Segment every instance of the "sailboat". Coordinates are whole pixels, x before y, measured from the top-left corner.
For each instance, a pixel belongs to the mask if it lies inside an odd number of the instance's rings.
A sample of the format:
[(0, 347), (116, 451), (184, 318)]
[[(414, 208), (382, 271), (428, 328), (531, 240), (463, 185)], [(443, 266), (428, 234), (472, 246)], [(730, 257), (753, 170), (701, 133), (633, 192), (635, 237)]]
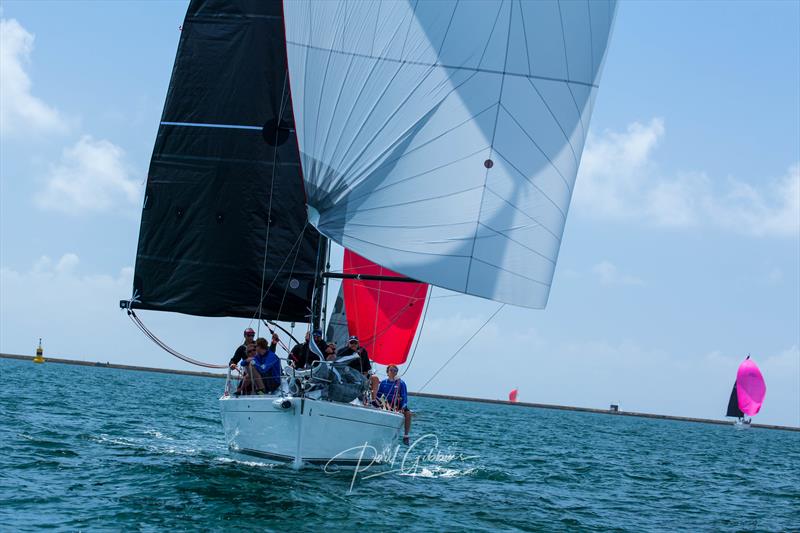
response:
[[(343, 338), (343, 324), (367, 346), (372, 360), (382, 364), (404, 364), (418, 328), (429, 285), (522, 307), (545, 308), (616, 8), (615, 1), (380, 2), (318, 1), (193, 0), (188, 7), (147, 180), (131, 299), (120, 303), (142, 328), (136, 310), (155, 310), (203, 316), (243, 317), (263, 323), (300, 322)], [(400, 439), (403, 415), (370, 404), (366, 384), (346, 382), (336, 362), (325, 362), (308, 371), (284, 367), (280, 389), (267, 395), (235, 395), (229, 381), (219, 402), (226, 443), (233, 454), (295, 464), (354, 464), (376, 458)], [(327, 286), (337, 278), (343, 282), (330, 321), (327, 316)], [(345, 248), (342, 272), (330, 272), (331, 241)]]
[(749, 428), (754, 415), (758, 413), (763, 403), (766, 392), (766, 386), (760, 370), (754, 361), (749, 356), (740, 364), (727, 407), (726, 416), (737, 418), (733, 425), (738, 429)]
[(515, 403), (517, 402), (518, 392), (518, 388), (513, 388), (509, 393), (508, 397), (508, 401), (511, 403)]

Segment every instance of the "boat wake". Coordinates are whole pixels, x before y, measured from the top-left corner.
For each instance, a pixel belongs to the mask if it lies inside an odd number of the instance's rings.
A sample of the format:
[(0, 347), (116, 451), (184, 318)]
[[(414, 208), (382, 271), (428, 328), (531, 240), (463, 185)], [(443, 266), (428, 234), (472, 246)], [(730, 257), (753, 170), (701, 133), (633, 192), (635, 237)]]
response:
[[(170, 445), (161, 445), (153, 442), (150, 438), (146, 439), (140, 439), (112, 436), (107, 434), (91, 435), (89, 440), (102, 445), (109, 445), (143, 451), (158, 455), (178, 455), (195, 456), (203, 454), (202, 450), (192, 446)], [(174, 439), (162, 436), (160, 438), (167, 440), (174, 441)]]

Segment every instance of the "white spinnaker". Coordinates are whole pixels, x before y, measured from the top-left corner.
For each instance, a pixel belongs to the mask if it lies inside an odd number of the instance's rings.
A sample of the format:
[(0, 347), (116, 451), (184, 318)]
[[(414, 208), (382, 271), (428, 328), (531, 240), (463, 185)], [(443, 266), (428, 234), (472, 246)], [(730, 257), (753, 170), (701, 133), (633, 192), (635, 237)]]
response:
[(615, 9), (615, 1), (478, 1), (397, 1), (291, 0), (284, 3), (290, 81), (308, 204), (319, 212), (318, 229), (336, 242), (392, 270), (441, 287), (521, 306), (543, 308), (546, 304)]

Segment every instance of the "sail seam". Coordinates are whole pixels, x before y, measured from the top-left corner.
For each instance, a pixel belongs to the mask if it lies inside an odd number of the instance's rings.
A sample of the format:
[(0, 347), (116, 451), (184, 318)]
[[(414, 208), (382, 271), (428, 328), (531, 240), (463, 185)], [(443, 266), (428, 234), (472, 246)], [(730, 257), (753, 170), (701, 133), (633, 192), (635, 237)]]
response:
[[(574, 93), (570, 84), (566, 84), (567, 87), (579, 118), (579, 123), (581, 127), (582, 138), (582, 142), (585, 143), (586, 141), (586, 127), (583, 120), (583, 114), (577, 103), (575, 98)], [(591, 92), (589, 96), (591, 99)]]
[[(170, 257), (166, 258), (157, 256), (141, 254), (137, 254), (137, 259), (143, 259), (162, 263), (201, 266), (207, 266), (216, 268), (233, 269), (238, 271), (242, 271), (242, 266), (239, 264), (229, 264), (216, 262), (174, 258)], [(311, 275), (314, 273), (310, 271), (301, 271), (300, 274), (305, 275)], [(277, 272), (280, 273), (280, 268)]]
[(592, 28), (592, 24), (591, 9), (590, 5), (589, 0), (586, 0), (586, 6), (588, 19), (589, 41), (589, 52), (591, 60), (591, 72), (595, 72), (597, 70), (595, 65), (593, 45), (594, 43)]
[(441, 257), (470, 258), (470, 255), (456, 254), (447, 254), (419, 251), (411, 251), (399, 248), (397, 248), (376, 243), (354, 236), (350, 234), (345, 234), (345, 238), (352, 240), (359, 241), (372, 246), (389, 250), (392, 250), (400, 252)]
[(532, 68), (529, 50), (527, 33), (525, 21), (524, 12), (522, 5), (522, 0), (518, 0), (519, 9), (523, 32), (526, 55), (528, 68), (528, 72), (529, 76), (532, 75)]
[[(520, 129), (525, 135), (547, 160), (550, 165), (561, 178), (570, 193), (572, 192), (572, 187), (559, 169), (545, 152), (516, 119), (510, 111), (501, 103), (500, 105), (509, 117)], [(521, 173), (524, 177), (526, 175), (512, 164), (511, 166)], [(508, 162), (508, 160), (504, 157), (503, 159)], [(562, 214), (566, 215), (562, 211)]]
[[(361, 123), (355, 131), (359, 132), (355, 134), (349, 144), (345, 149), (341, 156), (337, 165), (345, 162), (350, 151), (355, 145), (359, 135), (362, 130), (364, 125), (369, 121), (383, 98), (391, 87), (394, 80), (402, 70), (400, 66), (377, 97), (369, 110), (364, 117)], [(387, 51), (390, 44), (401, 28), (398, 27), (383, 48), (384, 52)], [(373, 137), (369, 143), (364, 147), (359, 155), (361, 156), (383, 130), (379, 130)], [(356, 100), (360, 100), (363, 93), (368, 84), (363, 84)], [(345, 128), (352, 118), (355, 106), (351, 110), (345, 123)], [(344, 136), (340, 136), (334, 149), (334, 153), (338, 151), (340, 142)], [(371, 66), (370, 75), (378, 68), (378, 62)], [(347, 168), (342, 174), (346, 174), (350, 172), (351, 168)], [(354, 159), (354, 161), (358, 159), (357, 155)], [(332, 50), (327, 51), (332, 53)]]
[(561, 4), (560, 0), (558, 0), (557, 3), (559, 15), (561, 32), (562, 36), (562, 41), (564, 53), (564, 62), (567, 75), (567, 78), (570, 78), (570, 73), (568, 57), (568, 53), (566, 45), (566, 37), (562, 12), (561, 8)]
[[(321, 113), (317, 112), (314, 130), (314, 140), (312, 145), (315, 150), (318, 146), (318, 133), (320, 132), (319, 123)], [(328, 55), (322, 80), (322, 86), (325, 86), (332, 59), (332, 54), (329, 53)], [(337, 8), (336, 15), (338, 19), (340, 16), (338, 7), (346, 10), (346, 4), (340, 4)], [(344, 26), (342, 29), (342, 39), (344, 39)], [(325, 136), (324, 143), (327, 144), (327, 136)], [(331, 40), (335, 42), (335, 34)]]
[(419, 199), (409, 200), (411, 201), (365, 208), (359, 209), (359, 212), (372, 211), (382, 209), (387, 209), (407, 205), (441, 199), (469, 192), (475, 190), (483, 188), (485, 185), (478, 185), (473, 187), (436, 196)]
[[(534, 82), (529, 77), (528, 79), (529, 83), (537, 94), (558, 127), (565, 139), (570, 149), (577, 168), (578, 164), (578, 158), (575, 149), (572, 144), (570, 138), (567, 134), (564, 128), (546, 100), (543, 96)], [(564, 84), (568, 87), (570, 84)]]
[[(417, 85), (414, 90), (409, 92), (408, 96), (398, 105), (396, 110), (390, 116), (386, 117), (384, 126), (378, 130), (366, 144), (362, 147), (361, 151), (351, 158), (354, 163), (369, 149), (390, 122), (391, 119), (400, 111), (407, 101), (411, 99), (419, 85)], [(372, 117), (384, 97), (389, 91), (395, 79), (402, 72), (402, 65), (400, 65), (386, 84), (363, 119), (361, 126), (367, 123)], [(347, 159), (351, 149), (356, 145), (357, 134), (342, 155), (340, 159), (343, 163)], [(352, 164), (342, 171), (345, 175), (352, 171)], [(388, 49), (389, 44), (399, 30), (398, 27), (384, 49)], [(429, 68), (425, 77), (429, 76), (434, 70)]]
[[(366, 193), (356, 196), (352, 196), (352, 201), (373, 195), (378, 192), (383, 191), (415, 179), (423, 177), (430, 173), (438, 171), (470, 158), (486, 150), (483, 146), (482, 148), (464, 156), (444, 164), (404, 178), (380, 187), (371, 190)], [(401, 156), (392, 160), (388, 160), (372, 171), (374, 172), (389, 164), (397, 162), (407, 155), (412, 153), (435, 140), (435, 139), (425, 143), (425, 144), (406, 152)], [(453, 130), (441, 134), (443, 135)]]
[(538, 79), (542, 80), (560, 82), (577, 84), (595, 88), (599, 88), (598, 84), (577, 80), (573, 80), (568, 78), (561, 78), (505, 71), (485, 68), (451, 65), (438, 62), (434, 63), (411, 60), (397, 59), (366, 54), (326, 48), (298, 42), (286, 40), (288, 44), (311, 50), (323, 51), (343, 55), (351, 55), (362, 58), (410, 65), (430, 67), (438, 67), (447, 69), (469, 71), (478, 73), (499, 74), (507, 76)]
[[(330, 123), (334, 123), (345, 85), (350, 75), (351, 70), (355, 61), (355, 58), (351, 58), (348, 64), (346, 74), (342, 78), (342, 80), (333, 109), (330, 115)], [(321, 154), (324, 159), (327, 150), (328, 142), (331, 136), (332, 135), (326, 135), (322, 147)], [(337, 144), (334, 148), (334, 153), (338, 148), (338, 140)], [(343, 41), (344, 39), (344, 29), (343, 31)], [(327, 66), (326, 68), (326, 77), (327, 75)], [(340, 135), (338, 139), (342, 139)]]
[[(477, 242), (477, 238), (483, 212), (483, 207), (490, 169), (490, 165), (485, 164), (484, 180), (476, 223), (471, 252), (470, 253), (464, 287), (464, 292), (468, 292), (473, 261)], [(500, 106), (501, 108), (505, 81), (505, 75), (502, 75), (497, 102), (497, 107), (494, 122), (491, 141), (489, 148), (489, 156), (487, 161), (491, 163), (491, 158), (495, 150), (494, 145), (496, 138), (497, 126), (499, 118)], [(509, 0), (510, 3), (509, 8), (505, 55), (504, 60), (504, 71), (507, 67), (508, 53), (510, 42), (510, 36), (511, 22), (513, 18), (513, 1)], [(503, 7), (504, 3), (502, 3), (498, 12), (498, 20)], [(487, 48), (491, 40), (491, 35), (487, 43)], [(493, 26), (492, 34), (495, 32)], [(496, 18), (495, 27), (497, 22)]]
[(159, 125), (167, 126), (190, 127), (220, 128), (229, 129), (258, 130), (259, 131), (263, 130), (263, 126), (236, 125), (232, 124), (195, 123), (179, 122), (162, 121)]
[(506, 273), (529, 281), (546, 287), (550, 287), (552, 285), (550, 283), (546, 283), (541, 281), (509, 270), (481, 259), (472, 257), (473, 260)]
[(360, 227), (379, 228), (404, 229), (421, 229), (439, 227), (445, 227), (463, 225), (470, 225), (475, 223), (472, 221), (467, 221), (461, 222), (435, 224), (413, 225), (398, 225), (357, 223), (351, 222), (347, 225)]
[(542, 253), (522, 243), (515, 239), (510, 237), (503, 232), (492, 228), (485, 224), (479, 222), (479, 225), (495, 233), (504, 237), (510, 241), (518, 245), (534, 254), (539, 256), (548, 262), (555, 266), (555, 261)]
[(552, 235), (556, 240), (560, 242), (560, 238), (552, 231), (546, 226), (536, 219), (530, 215), (518, 206), (509, 201), (495, 191), (488, 187), (485, 189), (487, 190), (502, 200), (508, 205), (522, 214), (541, 227), (546, 231)]
[[(439, 102), (433, 109), (410, 125), (402, 134), (398, 136), (398, 140), (377, 156), (371, 163), (373, 163), (378, 160), (398, 145), (400, 141), (406, 138), (413, 133), (415, 134), (420, 132), (419, 124), (425, 119), (430, 116), (435, 109), (443, 102), (448, 99), (451, 94), (456, 91), (463, 85), (469, 82), (475, 75), (474, 73), (458, 85), (452, 88)], [(375, 134), (368, 144), (359, 155), (363, 154), (366, 150), (378, 137), (384, 130), (388, 124), (389, 119), (392, 119), (414, 95), (416, 90), (421, 85), (418, 85), (409, 95), (404, 101), (399, 104), (397, 108), (387, 120), (385, 125)], [(398, 161), (407, 155), (428, 144), (427, 142), (409, 151), (404, 153), (400, 156), (392, 160), (384, 161), (378, 166), (370, 170), (371, 174), (386, 165)], [(478, 116), (479, 115), (475, 115), (436, 137), (428, 142), (431, 142), (443, 136)], [(428, 77), (434, 70), (430, 69), (423, 76)], [(495, 104), (478, 113), (480, 114), (492, 108)], [(342, 172), (346, 174), (352, 169), (349, 167)], [(369, 117), (367, 117), (362, 124), (363, 127)], [(399, 70), (395, 75), (390, 82), (399, 74)], [(345, 155), (350, 152), (348, 147), (348, 150)], [(344, 156), (340, 159), (344, 160)], [(369, 168), (369, 164), (365, 167)], [(373, 108), (377, 105), (378, 101)]]

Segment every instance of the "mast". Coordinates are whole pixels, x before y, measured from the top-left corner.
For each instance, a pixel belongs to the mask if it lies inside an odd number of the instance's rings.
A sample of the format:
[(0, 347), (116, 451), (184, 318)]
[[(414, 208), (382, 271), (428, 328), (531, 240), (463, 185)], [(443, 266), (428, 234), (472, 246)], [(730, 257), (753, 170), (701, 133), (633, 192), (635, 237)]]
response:
[(316, 264), (317, 266), (314, 283), (315, 287), (315, 296), (312, 301), (311, 318), (311, 330), (321, 329), (324, 321), (322, 316), (323, 302), (325, 298), (326, 290), (326, 279), (325, 274), (329, 242), (328, 238), (320, 234)]
[[(321, 315), (321, 328), (324, 332), (327, 327), (328, 322), (327, 315), (328, 293), (329, 283), (327, 280), (323, 280), (323, 297)], [(330, 271), (330, 265), (331, 247), (326, 237), (327, 250), (325, 256), (325, 264), (323, 274)]]

